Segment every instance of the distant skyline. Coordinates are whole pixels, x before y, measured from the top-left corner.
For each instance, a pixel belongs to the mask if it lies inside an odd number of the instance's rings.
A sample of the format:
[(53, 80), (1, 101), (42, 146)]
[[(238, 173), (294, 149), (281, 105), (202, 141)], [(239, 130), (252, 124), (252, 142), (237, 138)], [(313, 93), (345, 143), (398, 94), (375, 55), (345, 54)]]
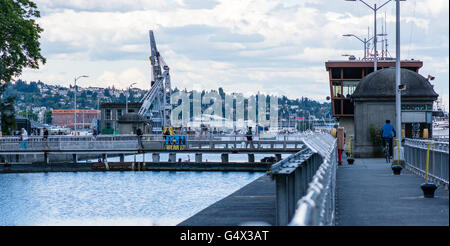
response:
[[(298, 98), (304, 96), (323, 102), (329, 94), (328, 78), (324, 61), (346, 59), (342, 54), (354, 54), (357, 58), (363, 56), (362, 43), (354, 38), (342, 37), (342, 34), (351, 33), (367, 38), (368, 26), (373, 34), (373, 11), (360, 2), (306, 0), (302, 1), (284, 0), (133, 0), (126, 1), (112, 0), (107, 1), (93, 0), (34, 0), (41, 12), (38, 22), (44, 30), (40, 38), (42, 51), (48, 62), (38, 70), (26, 69), (20, 78), (27, 81), (40, 81), (66, 86), (73, 85), (74, 77), (86, 74), (90, 77), (80, 79), (77, 84), (83, 87), (93, 86), (125, 88), (136, 81), (135, 87), (150, 89), (150, 53), (148, 31), (153, 29), (159, 50), (171, 69), (172, 86), (181, 89), (209, 90), (221, 87), (228, 93), (237, 92), (248, 94), (264, 93)], [(434, 88), (443, 99), (448, 110), (449, 100), (449, 26), (449, 3), (445, 0), (409, 0), (401, 3), (401, 59), (423, 60), (424, 64), (419, 73), (426, 77), (430, 75), (435, 76)], [(378, 12), (377, 30), (379, 34), (386, 14), (387, 29), (390, 54), (395, 55), (395, 1), (391, 1)], [(381, 4), (386, 1), (364, 0), (371, 4)]]

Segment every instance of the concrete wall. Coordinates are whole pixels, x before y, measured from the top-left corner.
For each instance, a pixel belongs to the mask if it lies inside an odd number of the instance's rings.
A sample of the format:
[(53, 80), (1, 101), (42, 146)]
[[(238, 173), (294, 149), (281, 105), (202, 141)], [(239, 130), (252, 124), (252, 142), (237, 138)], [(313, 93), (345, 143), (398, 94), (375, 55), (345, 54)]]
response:
[[(372, 124), (376, 127), (381, 127), (388, 118), (398, 134), (401, 134), (401, 130), (396, 128), (395, 105), (395, 101), (391, 101), (379, 99), (369, 99), (367, 100), (358, 100), (354, 102), (355, 107), (354, 116), (354, 129), (355, 133), (354, 142), (354, 151), (353, 153), (355, 157), (379, 157), (384, 154), (379, 155), (375, 155), (376, 148), (373, 146), (370, 134), (370, 125)], [(401, 104), (432, 104), (432, 101), (414, 100), (403, 99)], [(402, 123), (402, 128), (405, 129), (405, 123)]]
[(345, 130), (346, 137), (350, 137), (350, 136), (354, 137), (354, 117), (340, 117), (339, 120), (339, 125), (340, 127), (344, 127), (344, 132)]
[[(44, 154), (29, 154), (25, 155), (0, 155), (0, 163), (3, 163), (5, 161), (9, 163), (44, 163)], [(55, 163), (72, 162), (73, 160), (73, 155), (71, 154), (49, 154), (49, 162), (51, 163)], [(77, 154), (78, 160), (84, 160), (100, 158), (101, 156), (102, 155), (94, 154)], [(115, 155), (108, 155), (109, 157), (113, 157)]]
[(388, 118), (395, 127), (395, 103), (391, 101), (356, 101), (355, 104), (354, 120), (355, 118), (354, 127), (355, 134), (354, 143), (354, 156), (358, 158), (375, 157), (375, 149), (376, 149), (373, 145), (372, 140), (370, 136), (370, 126), (372, 123), (374, 127), (381, 127)]

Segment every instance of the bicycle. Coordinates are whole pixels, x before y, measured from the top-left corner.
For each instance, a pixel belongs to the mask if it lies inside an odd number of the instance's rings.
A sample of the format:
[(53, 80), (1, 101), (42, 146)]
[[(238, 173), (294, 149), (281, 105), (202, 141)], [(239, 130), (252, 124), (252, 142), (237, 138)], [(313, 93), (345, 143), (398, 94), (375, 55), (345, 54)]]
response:
[(390, 163), (391, 156), (390, 155), (390, 141), (388, 139), (384, 139), (385, 144), (384, 151), (385, 156), (387, 164), (388, 163)]

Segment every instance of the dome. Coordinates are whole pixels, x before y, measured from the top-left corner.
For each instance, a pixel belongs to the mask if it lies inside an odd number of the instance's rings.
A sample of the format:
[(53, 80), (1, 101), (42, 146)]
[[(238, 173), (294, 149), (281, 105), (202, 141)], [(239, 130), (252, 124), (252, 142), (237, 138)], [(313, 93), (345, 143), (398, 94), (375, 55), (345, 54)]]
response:
[[(362, 79), (358, 84), (351, 98), (386, 98), (395, 97), (395, 89), (396, 71), (394, 67), (379, 70), (371, 73)], [(401, 92), (402, 97), (409, 97), (435, 100), (439, 96), (434, 90), (432, 86), (426, 78), (419, 74), (411, 70), (401, 68), (401, 80), (402, 84), (405, 84), (405, 90)]]

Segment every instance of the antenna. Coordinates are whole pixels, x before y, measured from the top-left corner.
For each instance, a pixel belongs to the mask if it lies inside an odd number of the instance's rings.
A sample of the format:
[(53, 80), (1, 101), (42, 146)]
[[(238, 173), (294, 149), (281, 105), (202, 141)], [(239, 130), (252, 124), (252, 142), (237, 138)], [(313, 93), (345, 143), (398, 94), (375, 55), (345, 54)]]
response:
[[(385, 41), (384, 34), (384, 27), (385, 23), (381, 23), (381, 34), (383, 37), (381, 40), (381, 60), (384, 60), (384, 39)], [(385, 12), (384, 12), (385, 14), (387, 13)]]
[(387, 30), (386, 19), (387, 19), (386, 15), (386, 11), (385, 10), (384, 26), (385, 41), (385, 45), (384, 50), (386, 58), (388, 57), (388, 53), (387, 48), (388, 44), (387, 35)]

